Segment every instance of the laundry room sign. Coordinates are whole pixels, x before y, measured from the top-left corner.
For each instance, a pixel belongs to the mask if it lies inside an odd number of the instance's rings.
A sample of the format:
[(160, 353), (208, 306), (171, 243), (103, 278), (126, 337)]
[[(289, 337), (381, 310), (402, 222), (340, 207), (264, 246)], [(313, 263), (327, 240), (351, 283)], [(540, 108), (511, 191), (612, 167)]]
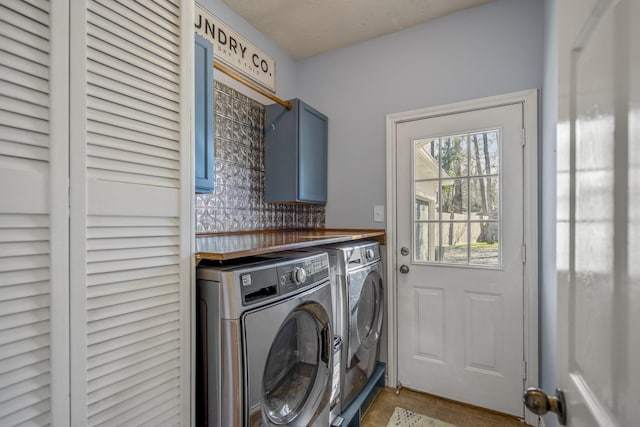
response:
[(275, 94), (275, 61), (234, 30), (225, 24), (201, 6), (196, 3), (194, 13), (194, 19), (195, 31), (214, 45), (214, 60), (218, 60), (259, 84)]

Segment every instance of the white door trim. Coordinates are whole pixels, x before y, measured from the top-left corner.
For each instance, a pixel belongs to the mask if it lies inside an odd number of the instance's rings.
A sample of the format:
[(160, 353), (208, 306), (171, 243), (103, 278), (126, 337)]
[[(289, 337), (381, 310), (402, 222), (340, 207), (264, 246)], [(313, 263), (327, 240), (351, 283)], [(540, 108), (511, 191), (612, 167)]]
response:
[[(397, 357), (398, 353), (397, 330), (397, 278), (396, 191), (396, 174), (397, 128), (398, 123), (517, 103), (522, 103), (523, 109), (526, 143), (524, 151), (524, 240), (526, 247), (526, 259), (524, 279), (524, 347), (523, 352), (527, 361), (525, 387), (538, 386), (538, 161), (538, 123), (537, 90), (533, 89), (524, 91), (397, 113), (387, 115), (386, 120), (386, 204), (388, 208), (386, 227), (386, 255), (388, 266), (386, 272), (388, 311), (387, 323), (388, 329), (388, 352), (387, 385), (395, 387), (398, 382)], [(534, 418), (528, 412), (526, 421), (533, 424)]]

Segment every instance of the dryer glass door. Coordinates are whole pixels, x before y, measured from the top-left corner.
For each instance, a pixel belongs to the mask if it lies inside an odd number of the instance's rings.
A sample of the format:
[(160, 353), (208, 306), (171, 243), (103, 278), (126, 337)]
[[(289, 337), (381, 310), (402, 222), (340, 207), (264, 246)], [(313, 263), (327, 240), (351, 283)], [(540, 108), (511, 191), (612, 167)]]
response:
[(263, 402), (265, 414), (271, 423), (278, 424), (287, 424), (296, 419), (309, 403), (319, 400), (318, 393), (323, 394), (325, 386), (319, 387), (318, 381), (325, 381), (326, 367), (330, 359), (331, 345), (331, 334), (330, 327), (327, 314), (321, 319), (317, 317), (318, 309), (317, 304), (307, 304), (292, 312), (282, 325), (272, 345), (266, 362), (263, 380)]
[(357, 354), (363, 351), (371, 351), (376, 348), (381, 333), (383, 313), (383, 295), (382, 280), (377, 271), (366, 268), (350, 273), (349, 278), (350, 320), (348, 365), (351, 366), (364, 358), (362, 354)]

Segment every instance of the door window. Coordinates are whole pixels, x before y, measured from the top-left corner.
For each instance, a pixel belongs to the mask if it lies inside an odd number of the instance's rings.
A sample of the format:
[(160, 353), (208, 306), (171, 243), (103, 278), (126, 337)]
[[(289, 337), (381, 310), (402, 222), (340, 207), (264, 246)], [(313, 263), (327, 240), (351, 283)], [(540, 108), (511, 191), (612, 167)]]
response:
[(414, 263), (435, 263), (453, 265), (469, 265), (500, 266), (500, 146), (501, 132), (498, 128), (477, 132), (413, 140), (413, 229)]
[(300, 310), (292, 313), (284, 323), (273, 343), (267, 359), (263, 381), (263, 400), (265, 413), (271, 422), (278, 424), (286, 424), (293, 420), (300, 412), (306, 403), (316, 381), (319, 367), (321, 351), (321, 331), (315, 318), (307, 311)]

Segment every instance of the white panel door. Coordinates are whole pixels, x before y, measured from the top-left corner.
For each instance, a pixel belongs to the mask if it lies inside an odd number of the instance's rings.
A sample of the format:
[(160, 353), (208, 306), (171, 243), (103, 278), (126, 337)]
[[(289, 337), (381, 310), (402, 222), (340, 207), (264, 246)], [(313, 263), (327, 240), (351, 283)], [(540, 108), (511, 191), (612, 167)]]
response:
[(565, 392), (568, 408), (568, 426), (637, 426), (640, 419), (640, 358), (640, 334), (637, 329), (640, 321), (640, 32), (640, 3), (634, 0), (573, 0), (558, 2), (559, 69), (558, 130), (558, 328), (558, 384)]
[(396, 184), (398, 347), (398, 380), (403, 386), (519, 416), (524, 415), (521, 399), (524, 382), (524, 219), (523, 103), (517, 103), (439, 114), (397, 124)]
[(68, 1), (27, 0), (0, 1), (0, 425), (69, 425), (68, 376), (68, 226), (67, 167), (68, 147), (67, 138), (68, 84)]
[(138, 2), (99, 0), (85, 2), (79, 0), (71, 2), (71, 283), (71, 383), (72, 393), (71, 412), (73, 425), (188, 425), (190, 421), (190, 319), (191, 223), (192, 187), (190, 149), (191, 109), (192, 101), (191, 64), (193, 41), (192, 2), (167, 0)]

